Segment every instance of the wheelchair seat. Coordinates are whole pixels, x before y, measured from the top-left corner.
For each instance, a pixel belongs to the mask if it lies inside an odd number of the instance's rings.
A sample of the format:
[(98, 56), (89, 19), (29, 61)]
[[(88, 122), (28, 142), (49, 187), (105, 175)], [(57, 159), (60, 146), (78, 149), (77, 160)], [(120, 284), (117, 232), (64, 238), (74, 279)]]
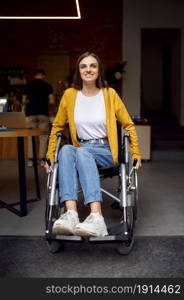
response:
[(121, 165), (117, 164), (119, 165), (112, 165), (105, 167), (98, 167), (99, 175), (103, 175), (105, 177), (112, 177), (118, 175), (119, 170), (119, 166)]

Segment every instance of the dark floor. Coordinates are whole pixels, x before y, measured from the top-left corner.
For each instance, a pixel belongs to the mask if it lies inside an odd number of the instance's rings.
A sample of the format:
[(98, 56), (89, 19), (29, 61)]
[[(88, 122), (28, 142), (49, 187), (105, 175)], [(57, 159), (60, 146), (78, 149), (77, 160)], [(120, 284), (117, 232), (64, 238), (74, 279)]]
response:
[(80, 244), (66, 243), (60, 252), (55, 254), (49, 253), (44, 239), (37, 238), (33, 239), (19, 238), (9, 238), (0, 239), (0, 249), (1, 253), (0, 262), (1, 266), (0, 277), (5, 277), (32, 278), (36, 277), (47, 278), (63, 278), (61, 277), (71, 278), (75, 277), (80, 278), (86, 278), (90, 277), (99, 278), (156, 278), (184, 278), (184, 252), (180, 250), (184, 248), (184, 237), (159, 237), (149, 238), (136, 238), (134, 247), (129, 255), (123, 256), (119, 255), (116, 251), (117, 246), (114, 244), (103, 244), (93, 245), (86, 243)]
[[(139, 172), (139, 191), (138, 214), (138, 221), (136, 227), (136, 236), (180, 236), (184, 235), (184, 200), (183, 202), (184, 188), (183, 182), (184, 174), (184, 161), (166, 161), (154, 160), (156, 161), (144, 162)], [(45, 207), (46, 185), (46, 176), (43, 169), (39, 168), (41, 190), (42, 194), (42, 200), (28, 204), (28, 215), (24, 217), (19, 217), (11, 212), (4, 208), (0, 208), (0, 236), (44, 236), (44, 217)], [(0, 198), (8, 203), (18, 201), (17, 166), (17, 162), (13, 160), (9, 161), (1, 161), (0, 168), (0, 184), (1, 194)], [(107, 225), (111, 225), (118, 222), (121, 215), (119, 210), (112, 210), (110, 205), (113, 201), (104, 195), (103, 212)], [(35, 191), (33, 177), (33, 169), (27, 167), (27, 178), (28, 198), (33, 198), (35, 195)], [(108, 190), (113, 192), (116, 188), (116, 178), (106, 180), (101, 184)], [(80, 201), (80, 216), (82, 220), (89, 212), (87, 208), (82, 205), (82, 201)]]

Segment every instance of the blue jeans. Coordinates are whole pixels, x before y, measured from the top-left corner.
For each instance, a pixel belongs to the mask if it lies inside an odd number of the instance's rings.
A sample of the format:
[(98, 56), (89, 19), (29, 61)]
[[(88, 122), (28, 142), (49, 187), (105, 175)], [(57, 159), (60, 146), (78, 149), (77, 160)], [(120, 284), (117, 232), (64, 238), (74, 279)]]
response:
[(86, 205), (91, 202), (98, 201), (102, 202), (102, 197), (100, 187), (100, 183), (99, 174), (97, 166), (103, 167), (113, 165), (113, 160), (108, 141), (103, 144), (99, 142), (91, 143), (87, 142), (81, 142), (79, 149), (71, 145), (64, 145), (61, 149), (59, 153), (59, 168), (58, 172), (59, 176), (59, 187), (61, 199), (61, 203), (67, 200), (78, 200), (78, 176), (83, 191), (84, 197), (84, 204)]

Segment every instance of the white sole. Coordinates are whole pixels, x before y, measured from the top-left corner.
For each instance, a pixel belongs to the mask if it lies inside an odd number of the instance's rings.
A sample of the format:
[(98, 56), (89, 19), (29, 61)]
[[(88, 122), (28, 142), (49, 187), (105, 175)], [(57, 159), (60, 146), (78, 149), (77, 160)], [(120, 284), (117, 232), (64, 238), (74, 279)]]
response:
[(83, 229), (75, 229), (74, 234), (75, 235), (87, 237), (101, 237), (109, 235), (107, 234), (109, 233), (98, 234), (93, 232), (87, 231)]
[(52, 230), (52, 231), (54, 234), (63, 235), (72, 235), (74, 234), (73, 230), (71, 230), (68, 228), (62, 226), (62, 227), (58, 225), (55, 225)]

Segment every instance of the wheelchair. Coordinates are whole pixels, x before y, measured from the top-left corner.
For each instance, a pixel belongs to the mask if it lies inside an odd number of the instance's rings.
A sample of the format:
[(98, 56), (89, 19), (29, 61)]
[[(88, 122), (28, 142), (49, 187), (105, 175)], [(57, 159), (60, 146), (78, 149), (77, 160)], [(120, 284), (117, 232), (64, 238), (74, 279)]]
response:
[(132, 161), (129, 149), (129, 134), (123, 131), (121, 124), (117, 124), (118, 132), (119, 154), (119, 164), (106, 167), (98, 167), (100, 179), (101, 180), (111, 177), (118, 176), (117, 187), (115, 195), (102, 188), (101, 191), (113, 200), (111, 207), (115, 209), (119, 209), (121, 213), (121, 217), (119, 223), (111, 226), (108, 230), (108, 235), (101, 237), (85, 237), (70, 235), (56, 235), (52, 233), (52, 229), (54, 221), (59, 218), (60, 214), (64, 211), (64, 206), (60, 204), (60, 200), (58, 180), (58, 155), (61, 144), (67, 144), (66, 138), (63, 133), (59, 132), (57, 134), (57, 143), (52, 170), (48, 175), (47, 180), (47, 194), (45, 214), (45, 237), (48, 249), (51, 253), (55, 253), (59, 251), (63, 243), (68, 242), (72, 242), (81, 243), (86, 241), (86, 238), (89, 243), (115, 243), (117, 252), (122, 255), (126, 255), (130, 253), (134, 244), (134, 234), (137, 217), (138, 189), (138, 180), (137, 171), (135, 168), (136, 160)]

